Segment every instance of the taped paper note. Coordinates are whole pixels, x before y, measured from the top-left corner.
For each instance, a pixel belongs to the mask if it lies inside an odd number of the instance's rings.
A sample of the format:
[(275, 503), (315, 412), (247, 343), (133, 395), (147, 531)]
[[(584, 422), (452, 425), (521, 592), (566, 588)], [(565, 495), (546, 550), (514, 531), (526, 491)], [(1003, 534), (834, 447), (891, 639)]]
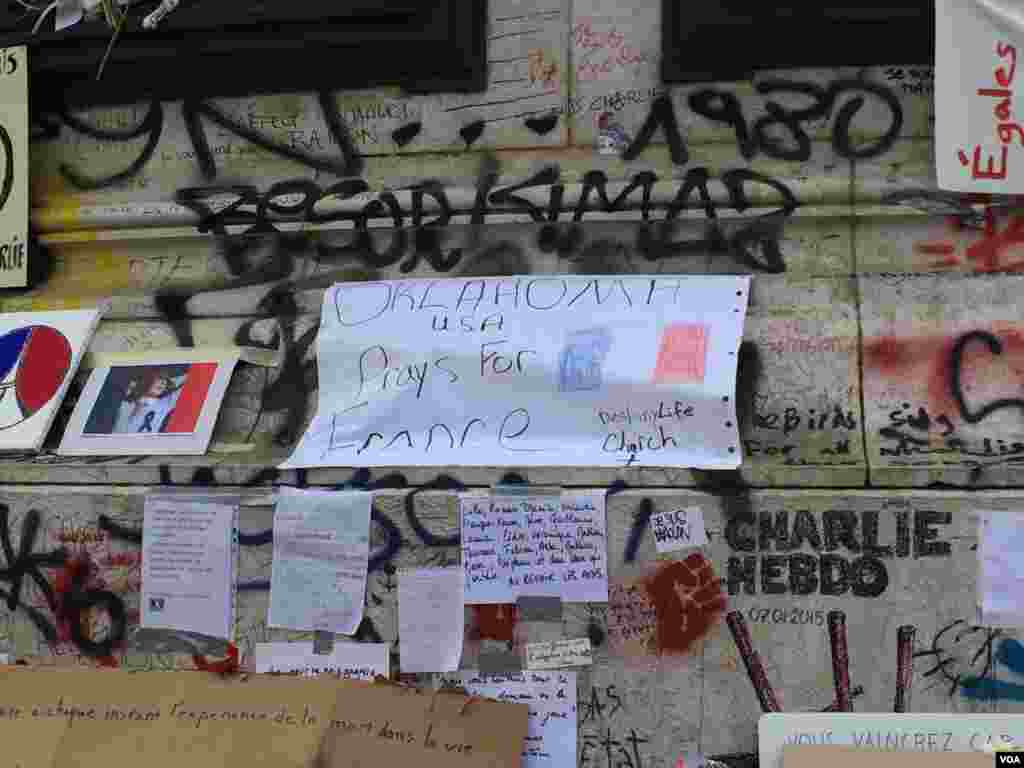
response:
[(1024, 627), (1024, 515), (1006, 511), (980, 511), (979, 516), (979, 562), (978, 597), (980, 624), (995, 627)]
[(234, 610), (235, 537), (237, 506), (205, 502), (185, 497), (151, 496), (145, 499), (143, 538), (142, 618), (141, 625), (146, 628), (179, 630), (228, 639), (232, 637)]
[(2, 133), (4, 180), (0, 193), (0, 287), (22, 287), (27, 285), (29, 250), (28, 236), (29, 212), (29, 188), (28, 51), (25, 46), (0, 48), (0, 129)]
[(449, 681), (460, 685), (471, 694), (500, 701), (524, 703), (529, 705), (528, 729), (522, 754), (522, 768), (569, 768), (577, 765), (576, 753), (577, 743), (577, 682), (575, 672), (542, 673), (536, 672), (496, 675), (482, 675), (471, 671)]
[(741, 463), (733, 392), (749, 286), (749, 277), (554, 277), (423, 280), (337, 284), (325, 293), (318, 339), (319, 399), (317, 415), (284, 467), (449, 465), (476, 466), (672, 466), (733, 469)]
[(530, 670), (548, 670), (579, 666), (588, 666), (593, 663), (590, 639), (585, 638), (526, 644), (526, 667)]
[(605, 494), (564, 495), (549, 496), (492, 495), (487, 497), (463, 496), (460, 500), (462, 528), (462, 556), (466, 604), (515, 603), (520, 595), (557, 596), (565, 602), (608, 602)]
[(935, 141), (938, 186), (942, 189), (961, 192), (1014, 194), (1024, 192), (1024, 130), (1020, 119), (1024, 96), (1019, 88), (1024, 72), (1016, 72), (1018, 55), (1024, 54), (1024, 29), (1013, 23), (1014, 14), (999, 11), (1002, 4), (964, 0), (936, 0)]
[(372, 493), (352, 491), (312, 491), (281, 487), (274, 514), (273, 533), (274, 542), (268, 626), (302, 630), (320, 630), (348, 635), (354, 634), (363, 618), (369, 553), (369, 535)]
[(691, 507), (681, 510), (654, 513), (651, 518), (651, 528), (654, 535), (658, 553), (665, 553), (691, 547), (704, 546), (707, 542), (702, 512), (699, 507)]
[(373, 680), (375, 676), (389, 677), (389, 645), (382, 643), (368, 643), (342, 642), (336, 643), (332, 652), (324, 655), (315, 654), (312, 642), (274, 642), (256, 644), (254, 656), (255, 669), (257, 673), (299, 673), (304, 676), (316, 676), (322, 674), (333, 674), (345, 679)]
[(401, 672), (408, 673), (446, 672), (457, 670), (462, 656), (464, 627), (464, 609), (462, 572), (456, 568), (425, 568), (399, 571), (399, 629)]

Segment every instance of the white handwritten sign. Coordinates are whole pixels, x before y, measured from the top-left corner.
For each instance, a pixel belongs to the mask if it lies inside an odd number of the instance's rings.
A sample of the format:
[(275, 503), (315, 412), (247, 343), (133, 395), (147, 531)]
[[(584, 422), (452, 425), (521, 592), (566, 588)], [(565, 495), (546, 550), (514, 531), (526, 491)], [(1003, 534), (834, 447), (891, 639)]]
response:
[(0, 149), (2, 168), (0, 174), (0, 287), (18, 287), (27, 285), (29, 199), (28, 186), (28, 54), (26, 46), (11, 48), (0, 48)]
[(1024, 129), (1021, 122), (1024, 94), (1018, 99), (1019, 86), (1024, 74), (1016, 72), (1018, 54), (1024, 54), (1024, 32), (1015, 20), (1019, 14), (998, 0), (936, 0), (936, 47), (935, 141), (938, 186), (942, 189), (961, 192), (1006, 193), (1024, 193)]
[(283, 467), (449, 465), (478, 466), (679, 466), (734, 469), (741, 462), (734, 399), (737, 360), (749, 290), (748, 276), (596, 277), (543, 276), (482, 279), (448, 279), (336, 284), (325, 293), (318, 340), (319, 406), (309, 429)]
[(578, 666), (589, 666), (593, 663), (591, 644), (589, 638), (577, 638), (565, 640), (526, 644), (526, 668), (532, 670), (547, 670)]
[(699, 507), (691, 507), (686, 509), (653, 513), (651, 517), (651, 528), (655, 538), (656, 548), (658, 553), (670, 552), (689, 547), (702, 546), (707, 543), (702, 512)]
[(461, 497), (461, 508), (465, 604), (515, 603), (520, 595), (560, 596), (564, 602), (608, 602), (605, 497), (599, 493), (594, 495)]

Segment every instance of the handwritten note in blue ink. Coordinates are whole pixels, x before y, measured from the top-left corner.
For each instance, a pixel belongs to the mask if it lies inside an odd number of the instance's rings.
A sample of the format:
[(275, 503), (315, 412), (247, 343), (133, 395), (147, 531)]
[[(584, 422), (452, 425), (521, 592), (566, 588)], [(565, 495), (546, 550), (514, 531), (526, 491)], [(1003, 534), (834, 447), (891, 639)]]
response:
[(317, 491), (281, 488), (274, 516), (274, 543), (269, 616), (269, 626), (303, 630), (320, 630), (349, 635), (355, 632), (363, 617), (368, 564), (371, 494), (363, 492)]

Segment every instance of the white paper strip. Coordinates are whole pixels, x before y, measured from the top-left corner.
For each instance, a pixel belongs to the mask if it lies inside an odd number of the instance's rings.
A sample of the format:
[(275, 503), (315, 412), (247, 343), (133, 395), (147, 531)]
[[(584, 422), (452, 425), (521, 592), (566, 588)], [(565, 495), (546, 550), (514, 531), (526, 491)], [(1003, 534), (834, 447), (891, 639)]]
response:
[(749, 290), (749, 277), (553, 277), (420, 280), (337, 284), (325, 293), (318, 340), (319, 400), (317, 416), (284, 467), (451, 465), (476, 466), (676, 466), (734, 469), (741, 462), (734, 399), (737, 360)]
[(526, 668), (530, 670), (553, 670), (567, 667), (588, 666), (593, 663), (590, 639), (584, 638), (526, 644)]
[(345, 679), (371, 680), (376, 676), (389, 677), (389, 649), (387, 644), (371, 643), (337, 642), (331, 654), (321, 655), (314, 654), (312, 642), (272, 642), (274, 643), (256, 643), (254, 657), (256, 673), (278, 672), (283, 673), (299, 672), (306, 676), (315, 676), (322, 673), (338, 674)]

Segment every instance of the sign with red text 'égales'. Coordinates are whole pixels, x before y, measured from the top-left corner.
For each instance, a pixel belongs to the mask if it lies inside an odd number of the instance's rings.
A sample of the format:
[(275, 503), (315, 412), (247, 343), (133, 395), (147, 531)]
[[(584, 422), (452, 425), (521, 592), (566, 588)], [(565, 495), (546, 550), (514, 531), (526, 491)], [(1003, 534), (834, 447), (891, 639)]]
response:
[(1021, 120), (1024, 98), (1021, 86), (1024, 76), (1024, 4), (1016, 0), (936, 0), (936, 47), (935, 146), (938, 185), (940, 189), (959, 192), (1014, 194), (1024, 192), (1024, 131)]

